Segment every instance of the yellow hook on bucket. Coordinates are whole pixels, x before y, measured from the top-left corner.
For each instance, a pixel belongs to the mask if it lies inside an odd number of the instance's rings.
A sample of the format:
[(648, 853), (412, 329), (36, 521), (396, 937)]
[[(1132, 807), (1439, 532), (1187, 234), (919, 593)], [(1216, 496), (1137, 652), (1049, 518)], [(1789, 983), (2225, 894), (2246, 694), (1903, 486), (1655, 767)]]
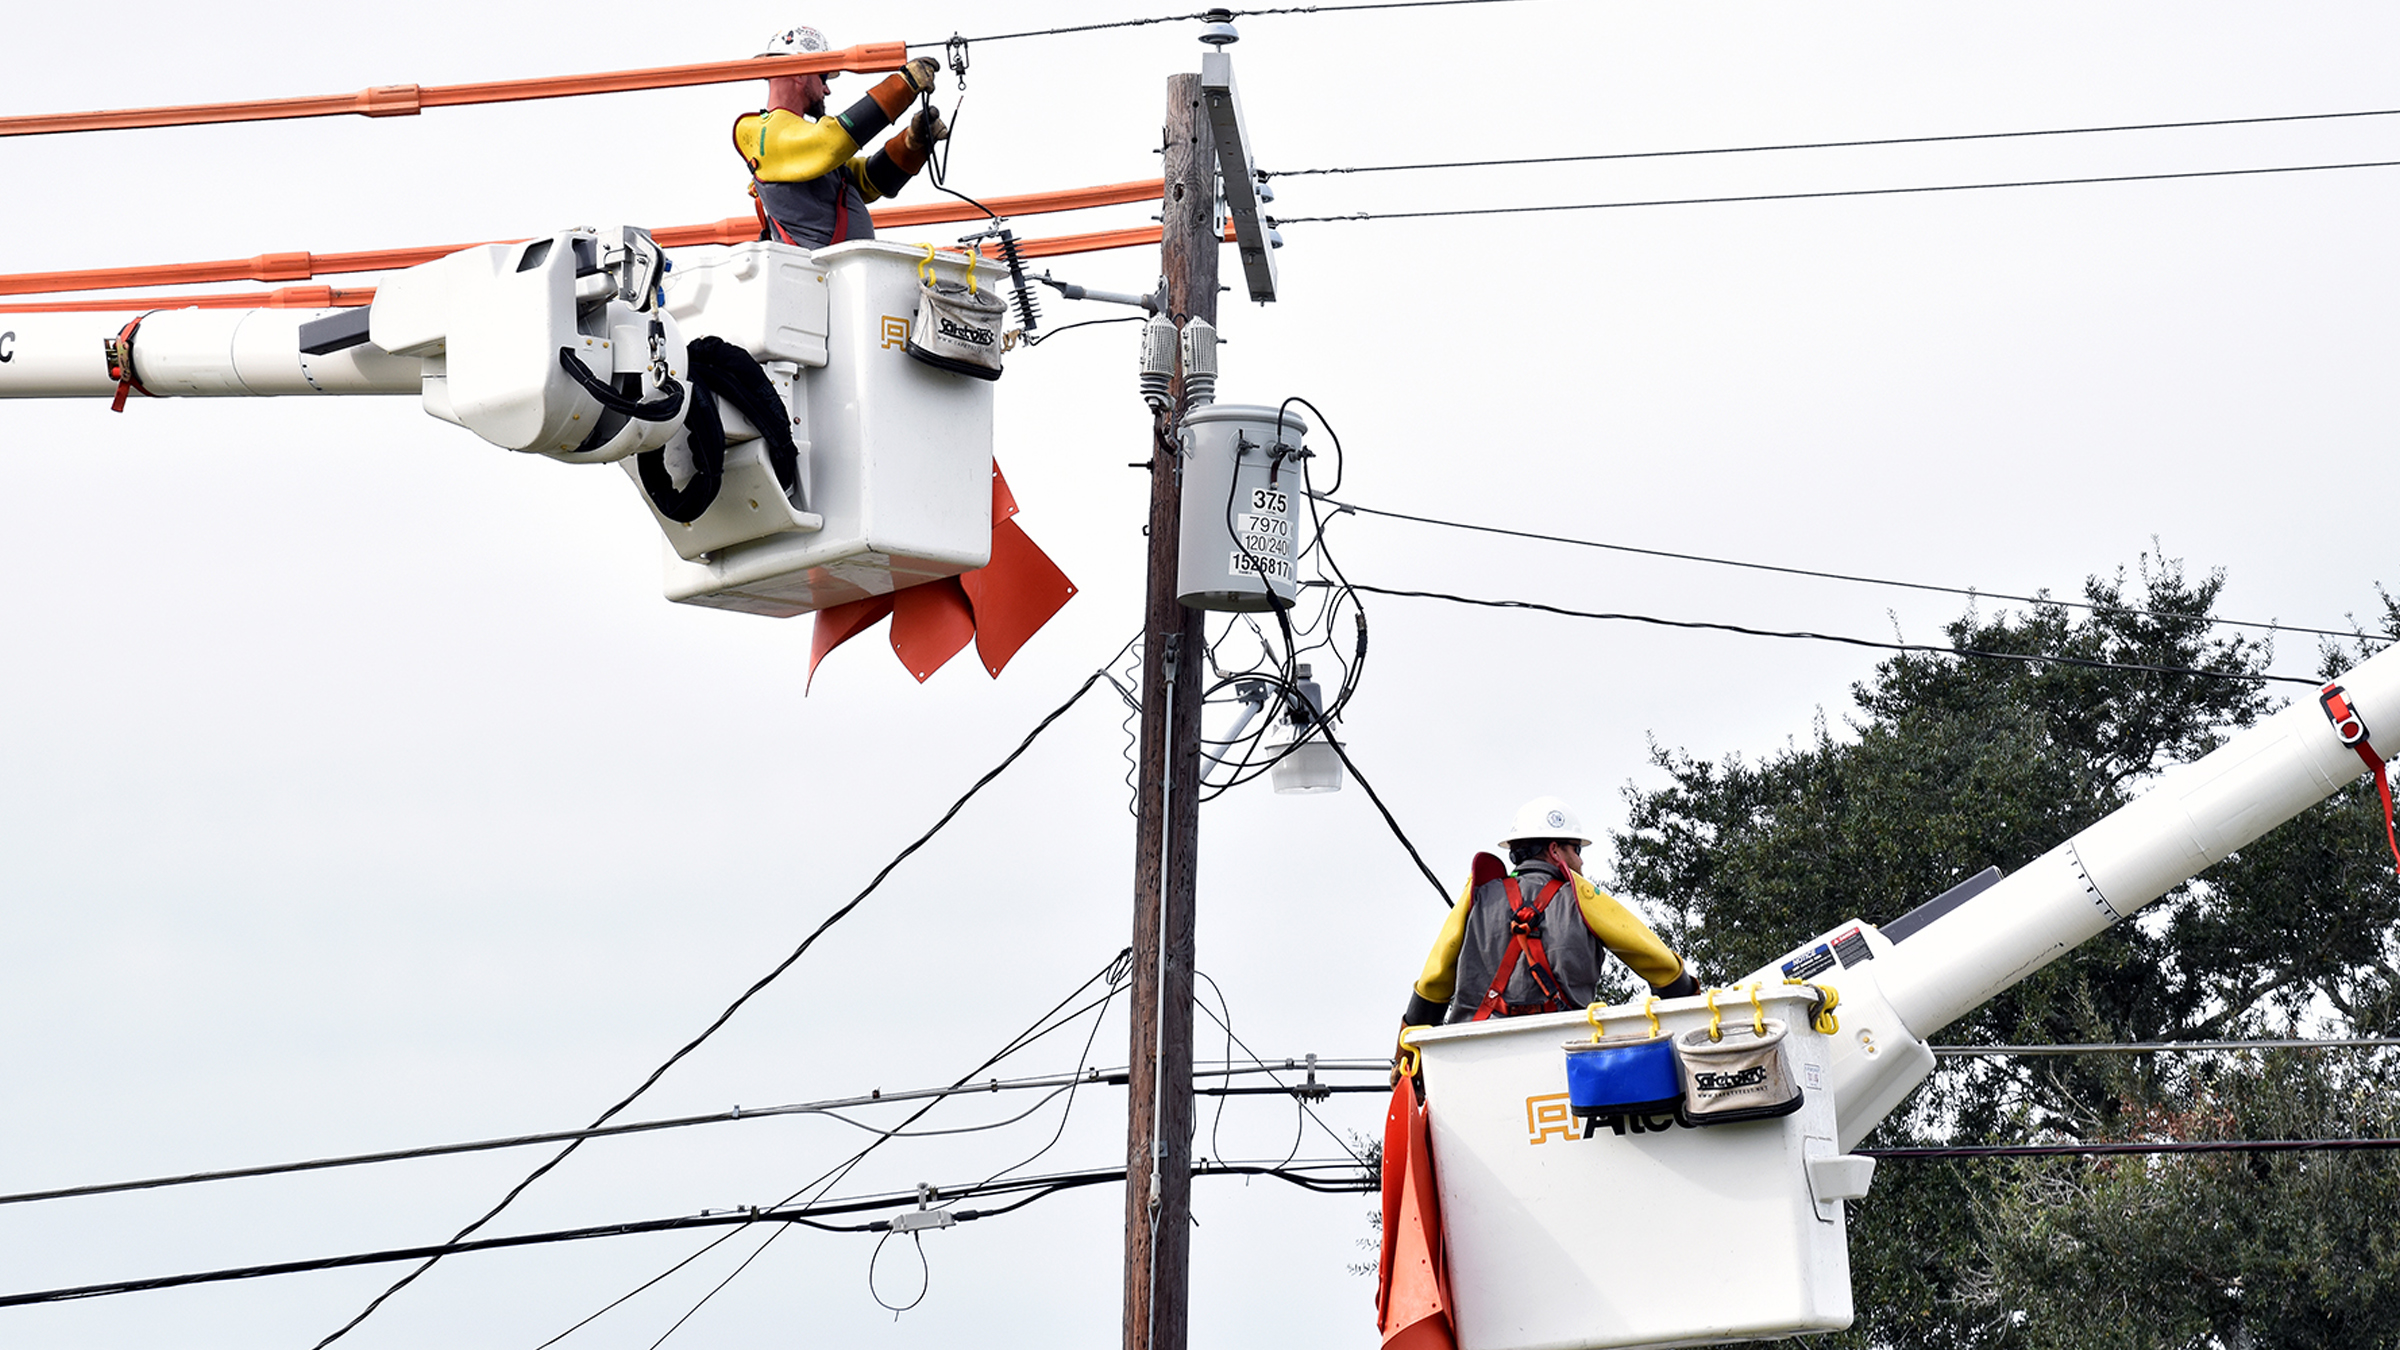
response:
[(1795, 978), (1787, 978), (1785, 984), (1807, 987), (1817, 995), (1817, 1001), (1811, 1009), (1811, 1026), (1821, 1034), (1832, 1035), (1838, 1033), (1840, 1023), (1834, 1012), (1840, 1001), (1838, 988), (1828, 985), (1821, 985)]

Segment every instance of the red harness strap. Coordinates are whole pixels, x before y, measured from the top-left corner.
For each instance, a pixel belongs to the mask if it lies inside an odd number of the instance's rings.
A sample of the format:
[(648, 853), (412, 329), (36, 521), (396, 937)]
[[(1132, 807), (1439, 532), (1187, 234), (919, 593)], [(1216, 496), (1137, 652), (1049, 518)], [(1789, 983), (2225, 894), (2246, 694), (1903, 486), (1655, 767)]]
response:
[(2356, 752), (2372, 774), (2382, 798), (2387, 826), (2387, 839), (2395, 859), (2396, 870), (2400, 870), (2400, 829), (2395, 826), (2394, 798), (2385, 760), (2370, 744), (2370, 732), (2338, 683), (2328, 682), (2320, 691), (2320, 705), (2344, 745)]
[[(765, 152), (766, 121), (773, 109), (759, 112), (759, 158), (744, 157), (752, 172), (754, 208), (762, 228), (762, 239), (771, 230), (774, 237), (789, 245), (804, 247), (764, 205), (760, 182), (757, 173)], [(831, 175), (835, 180), (835, 217), (829, 244), (845, 242), (849, 237), (847, 205), (848, 183), (843, 176), (846, 170), (837, 167)]]
[[(1553, 879), (1528, 906), (1517, 877), (1503, 878), (1510, 907), (1511, 937), (1501, 956), (1496, 975), (1471, 1020), (1478, 1021), (1492, 1017), (1559, 1011), (1568, 1006), (1564, 988), (1548, 961), (1540, 935), (1542, 913), (1564, 883)], [(1544, 998), (1539, 1004), (1511, 1004), (1506, 998), (1506, 992), (1520, 957)]]
[[(763, 238), (769, 230), (783, 242), (798, 247), (804, 247), (788, 231), (779, 218), (772, 216), (763, 205), (763, 198), (756, 190), (758, 181), (754, 176), (754, 211), (761, 224)], [(828, 244), (846, 242), (849, 238), (847, 204), (848, 188), (846, 183), (837, 181), (835, 221)]]
[(138, 329), (149, 315), (145, 313), (126, 324), (114, 339), (107, 341), (105, 349), (108, 375), (118, 381), (111, 407), (112, 412), (123, 413), (130, 393), (138, 392), (145, 397), (156, 397), (135, 377), (132, 356), (133, 342)]

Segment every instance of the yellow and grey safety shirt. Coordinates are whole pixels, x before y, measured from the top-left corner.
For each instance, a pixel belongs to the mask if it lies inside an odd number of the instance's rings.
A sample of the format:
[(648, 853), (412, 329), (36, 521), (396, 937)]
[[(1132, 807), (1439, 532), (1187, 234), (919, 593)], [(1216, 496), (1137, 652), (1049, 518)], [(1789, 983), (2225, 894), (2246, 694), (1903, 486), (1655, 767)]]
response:
[(901, 116), (914, 96), (904, 76), (887, 77), (844, 113), (814, 119), (783, 108), (744, 115), (734, 124), (733, 141), (750, 170), (761, 213), (762, 237), (813, 248), (875, 236), (866, 204), (898, 193), (923, 167), (930, 147), (917, 145), (913, 125), (868, 156), (859, 156), (860, 148)]
[[(1542, 911), (1540, 936), (1549, 966), (1561, 983), (1570, 1007), (1592, 1002), (1606, 951), (1614, 954), (1664, 998), (1697, 992), (1698, 986), (1680, 958), (1665, 945), (1642, 919), (1580, 875), (1572, 875)], [(1422, 1025), (1471, 1020), (1495, 978), (1511, 932), (1511, 908), (1505, 883), (1496, 881), (1467, 891), (1449, 914), (1415, 984), (1403, 1024)], [(1514, 875), (1528, 903), (1560, 875), (1549, 862), (1537, 859), (1522, 864)], [(1513, 1004), (1535, 1004), (1543, 998), (1522, 963), (1512, 973), (1506, 999)]]

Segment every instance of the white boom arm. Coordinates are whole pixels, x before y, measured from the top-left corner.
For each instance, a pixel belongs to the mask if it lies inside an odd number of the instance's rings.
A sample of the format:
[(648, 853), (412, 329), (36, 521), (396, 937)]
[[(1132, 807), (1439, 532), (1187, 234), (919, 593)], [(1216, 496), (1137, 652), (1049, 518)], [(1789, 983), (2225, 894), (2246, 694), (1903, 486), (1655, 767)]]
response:
[(27, 315), (3, 324), (12, 332), (0, 370), (0, 397), (105, 397), (135, 391), (161, 397), (417, 393), (427, 411), (505, 448), (579, 462), (605, 462), (664, 446), (682, 426), (685, 351), (673, 319), (659, 302), (665, 257), (644, 230), (577, 229), (518, 244), (477, 246), (395, 274), (383, 283), (371, 308), (343, 310), (169, 310), (145, 313)]
[[(1925, 1038), (2359, 777), (2365, 765), (2343, 740), (2318, 698), (2307, 698), (2258, 723), (2202, 759), (2171, 769), (2148, 793), (1896, 942), (1862, 921), (1845, 924), (1749, 977), (1775, 982), (1794, 974), (1839, 988), (1841, 1026), (1830, 1068), (1843, 1148), (1852, 1147), (1930, 1072), (1933, 1060)], [(2400, 750), (2400, 646), (2374, 656), (2336, 681), (2369, 734)]]
[(166, 310), (0, 316), (0, 399), (417, 393), (425, 410), (506, 449), (577, 463), (620, 463), (668, 542), (665, 591), (676, 602), (785, 617), (981, 568), (992, 552), (992, 384), (921, 360), (910, 329), (926, 282), (971, 279), (972, 258), (865, 240), (815, 251), (762, 241), (691, 259), (675, 270), (644, 230), (575, 229), (520, 243), (474, 247), (384, 278), (370, 307), (326, 310)]
[(28, 314), (0, 317), (0, 398), (110, 398), (120, 382), (110, 372), (108, 349), (128, 323), (141, 318), (141, 384), (158, 396), (269, 396), (314, 394), (418, 394), (422, 383), (422, 362), (363, 345), (317, 355), (302, 353), (299, 330), (311, 322), (340, 316), (343, 310), (222, 310), (182, 309), (156, 312)]

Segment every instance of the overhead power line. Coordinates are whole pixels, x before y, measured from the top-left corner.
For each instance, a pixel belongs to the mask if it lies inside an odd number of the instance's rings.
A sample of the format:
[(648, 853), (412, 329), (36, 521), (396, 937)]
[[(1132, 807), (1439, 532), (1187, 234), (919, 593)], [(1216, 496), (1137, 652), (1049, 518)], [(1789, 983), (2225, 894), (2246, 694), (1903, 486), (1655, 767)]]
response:
[[(428, 1261), (449, 1255), (653, 1233), (769, 1222), (794, 1223), (841, 1232), (873, 1232), (888, 1229), (889, 1220), (857, 1225), (826, 1225), (819, 1217), (911, 1207), (920, 1202), (917, 1191), (799, 1206), (734, 1210), (348, 1254), (0, 1295), (0, 1308), (70, 1301), (173, 1288), (416, 1260)], [(1120, 1166), (939, 1188), (944, 1198), (1021, 1193), (1025, 1198), (997, 1209), (951, 1211), (961, 1223), (996, 1216), (1060, 1191), (1124, 1182), (1125, 1170)], [(1192, 1167), (1192, 1176), (1267, 1176), (1322, 1193), (1361, 1193), (1374, 1183), (1353, 1161), (1342, 1159), (1279, 1164), (1209, 1163)]]
[[(601, 1113), (588, 1128), (602, 1127), (643, 1095), (679, 1062), (703, 1045), (752, 999), (787, 972), (823, 935), (862, 905), (898, 867), (948, 825), (971, 800), (1021, 758), (1043, 734), (1105, 677), (1105, 667), (1088, 676), (1065, 701), (1043, 717), (1000, 762), (975, 781), (933, 824), (882, 867), (861, 891), (821, 922), (790, 954), (736, 997), (707, 1027), (661, 1062), (632, 1091)], [(506, 1209), (523, 1191), (561, 1163), (585, 1142), (577, 1137), (516, 1184), (493, 1207), (454, 1235), (452, 1243), (465, 1240)], [(442, 1251), (430, 1249), (422, 1263), (381, 1293), (347, 1323), (315, 1344), (314, 1350), (323, 1350), (371, 1316), (384, 1302), (425, 1273), (442, 1258)]]
[(2400, 1149), (2400, 1138), (2192, 1141), (2072, 1144), (1966, 1146), (1853, 1150), (1857, 1155), (1896, 1161), (1981, 1158), (2244, 1153), (2378, 1151)]
[[(1535, 531), (1520, 530), (1370, 507), (1337, 501), (1332, 503), (1340, 510), (1441, 527), (1628, 554), (1835, 581), (2028, 604), (2053, 605), (2080, 610), (2118, 612), (2153, 618), (2180, 620), (2196, 617), (2130, 605), (2109, 605), (2037, 595), (2012, 594), (1988, 590), (1788, 566), (1628, 545)], [(2348, 639), (2379, 635), (2266, 621), (2255, 621), (2209, 616), (2209, 624)]]
[[(1380, 10), (1398, 10), (1496, 4), (1524, 3), (1528, 0), (1378, 0), (1378, 2), (1227, 10), (1229, 16), (1235, 18)], [(1211, 11), (1188, 12), (964, 38), (965, 43), (974, 44), (1207, 20)], [(947, 41), (906, 43), (910, 49), (939, 49), (948, 45)]]
[(1360, 212), (1343, 215), (1269, 218), (1271, 227), (1298, 224), (1584, 211), (1696, 205), (1886, 196), (2041, 187), (2220, 178), (2293, 173), (2400, 167), (2400, 160), (2341, 163), (2068, 178), (1684, 198), (1483, 207), (1393, 212)]
[(1402, 598), (1428, 599), (1480, 607), (1532, 610), (1566, 617), (1624, 622), (1779, 639), (1817, 641), (1873, 649), (2042, 665), (2060, 665), (2117, 672), (2156, 674), (2242, 681), (2287, 683), (2317, 688), (2320, 682), (2309, 678), (2199, 668), (2118, 662), (2061, 655), (2010, 652), (1926, 644), (1881, 641), (1807, 631), (1766, 630), (1727, 623), (1671, 619), (1643, 614), (1585, 611), (1530, 601), (1484, 599), (1439, 592), (1403, 590), (1351, 583), (1356, 591)]
[[(953, 1088), (965, 1086), (987, 1070), (1098, 1007), (1094, 1033), (1127, 976), (1132, 948), (1127, 947), (991, 1054), (951, 1082)], [(935, 1109), (941, 1098), (924, 1101), (892, 1130), (879, 1132), (871, 1142), (764, 1208), (777, 1211), (798, 1204), (816, 1204), (872, 1154)], [(738, 1227), (724, 1233), (542, 1343), (536, 1350), (543, 1350), (577, 1332), (746, 1230)], [(726, 1277), (708, 1291), (652, 1343), (651, 1350), (662, 1344), (792, 1227), (778, 1224)], [(1095, 984), (1105, 982), (1108, 990), (1099, 1001), (1061, 1016), (1061, 1012)]]
[(2400, 109), (2277, 115), (2214, 119), (1830, 141), (1543, 156), (1535, 157), (1260, 171), (1265, 178), (1366, 173), (1489, 168), (1847, 148), (1855, 148), (2068, 136), (2158, 130), (2291, 123), (2400, 115)]
[[(737, 1106), (720, 1112), (623, 1123), (576, 1130), (552, 1131), (109, 1182), (0, 1194), (0, 1205), (85, 1197), (232, 1180), (258, 1178), (598, 1138), (802, 1115), (822, 1115), (891, 1103), (1093, 1085), (1122, 1086), (1127, 1078), (1122, 1067), (1077, 1074), (1053, 1074), (948, 1086), (882, 1091), (818, 1101), (754, 1107)], [(1245, 1064), (1194, 1067), (1196, 1077), (1229, 1077), (1300, 1070), (1302, 1062), (1287, 1058), (1280, 1067)], [(1318, 1060), (1314, 1066), (1321, 1071), (1385, 1073), (1389, 1060)], [(1259, 1089), (1201, 1089), (1204, 1094), (1244, 1095), (1282, 1093), (1293, 1089), (1275, 1087)]]
[(2265, 1049), (2381, 1048), (2400, 1046), (2400, 1038), (2368, 1037), (2298, 1038), (2192, 1041), (1970, 1046), (1966, 1045), (1943, 1045), (1931, 1047), (1937, 1057), (2069, 1056), (2090, 1054), (2223, 1052)]
[[(954, 1080), (952, 1086), (963, 1086), (994, 1065), (1081, 1018), (1085, 1012), (1097, 1011), (1075, 1066), (1077, 1074), (1089, 1067), (1088, 1056), (1117, 993), (1122, 992), (1130, 975), (1133, 949), (1129, 946), (1120, 950), (1102, 969), (980, 1063)], [(821, 1200), (869, 1156), (892, 1139), (909, 1136), (907, 1129), (940, 1105), (937, 1099), (926, 1101), (892, 1129), (879, 1131), (872, 1141), (839, 1164), (789, 1192), (772, 1209)], [(648, 1350), (657, 1350), (763, 1256), (793, 1226), (777, 1224), (739, 1263), (698, 1298), (649, 1345)], [(1035, 1106), (1036, 1111), (1063, 1091), (1067, 1099), (1052, 1140), (1025, 1162), (981, 1179), (984, 1186), (1040, 1157), (1063, 1134), (1074, 1107), (1076, 1088), (1054, 1089)], [(543, 1344), (546, 1348), (656, 1283), (655, 1277)], [(1103, 979), (1108, 987), (1100, 999), (1061, 1017), (1061, 1010)], [(745, 1230), (736, 1229), (702, 1247), (703, 1253)], [(697, 1256), (697, 1252), (670, 1266), (669, 1275)], [(869, 1258), (869, 1286), (872, 1293), (875, 1256)]]

